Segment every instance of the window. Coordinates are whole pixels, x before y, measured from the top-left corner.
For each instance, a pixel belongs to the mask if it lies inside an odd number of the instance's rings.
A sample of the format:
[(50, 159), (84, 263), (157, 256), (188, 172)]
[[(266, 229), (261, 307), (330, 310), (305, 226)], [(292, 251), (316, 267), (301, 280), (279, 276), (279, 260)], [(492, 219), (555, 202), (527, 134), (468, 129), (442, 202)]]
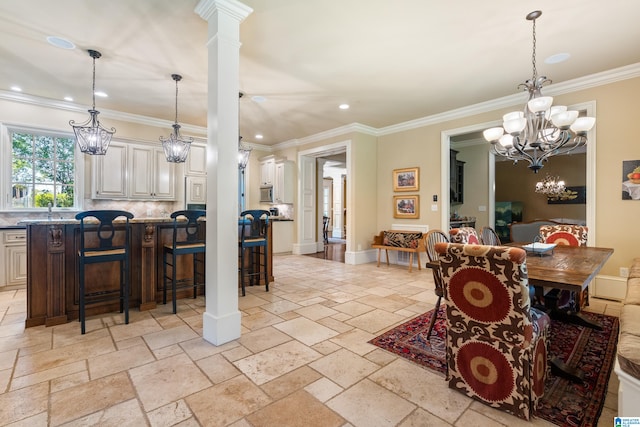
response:
[(11, 168), (10, 189), (12, 197), (7, 209), (17, 209), (48, 208), (49, 202), (53, 207), (64, 208), (72, 208), (76, 206), (76, 184), (75, 141), (72, 137), (36, 132), (10, 130), (9, 135), (11, 143)]

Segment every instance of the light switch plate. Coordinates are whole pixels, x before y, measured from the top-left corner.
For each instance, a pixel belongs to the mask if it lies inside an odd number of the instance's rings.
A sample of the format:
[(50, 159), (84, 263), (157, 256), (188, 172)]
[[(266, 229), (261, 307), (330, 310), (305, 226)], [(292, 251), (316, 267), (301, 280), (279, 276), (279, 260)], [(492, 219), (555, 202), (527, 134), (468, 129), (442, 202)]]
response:
[(436, 204), (432, 204), (431, 206), (431, 210), (434, 211), (438, 211), (438, 205)]

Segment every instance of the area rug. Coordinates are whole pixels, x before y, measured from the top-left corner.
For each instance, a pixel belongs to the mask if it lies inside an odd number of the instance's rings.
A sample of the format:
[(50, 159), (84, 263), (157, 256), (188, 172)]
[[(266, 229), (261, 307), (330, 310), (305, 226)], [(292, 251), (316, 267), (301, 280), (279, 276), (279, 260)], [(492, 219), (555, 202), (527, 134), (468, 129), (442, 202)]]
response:
[[(618, 333), (618, 318), (610, 316), (584, 312), (584, 316), (603, 325), (602, 331), (564, 323), (552, 320), (549, 332), (549, 355), (557, 356), (571, 366), (580, 367), (585, 373), (584, 383), (580, 384), (555, 376), (549, 372), (545, 385), (545, 393), (534, 415), (560, 426), (572, 426), (585, 427), (596, 426), (603, 407), (615, 355)], [(431, 339), (427, 341), (427, 331), (432, 311), (427, 312), (384, 333), (368, 342), (444, 375), (446, 371), (444, 306), (441, 305)]]

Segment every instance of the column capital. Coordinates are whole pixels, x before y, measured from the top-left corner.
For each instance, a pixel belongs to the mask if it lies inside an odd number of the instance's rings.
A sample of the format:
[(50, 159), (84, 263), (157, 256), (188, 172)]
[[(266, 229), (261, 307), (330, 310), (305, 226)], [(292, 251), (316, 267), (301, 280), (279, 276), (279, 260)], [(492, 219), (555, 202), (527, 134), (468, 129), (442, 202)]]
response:
[(207, 21), (219, 10), (235, 18), (241, 23), (247, 16), (253, 12), (253, 9), (236, 0), (201, 0), (195, 8), (195, 12), (202, 18)]

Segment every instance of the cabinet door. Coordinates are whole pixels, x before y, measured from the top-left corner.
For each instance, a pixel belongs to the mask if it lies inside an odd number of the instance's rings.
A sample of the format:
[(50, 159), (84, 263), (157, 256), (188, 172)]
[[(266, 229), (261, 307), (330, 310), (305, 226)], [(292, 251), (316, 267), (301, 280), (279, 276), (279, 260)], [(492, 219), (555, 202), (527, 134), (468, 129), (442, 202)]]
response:
[(285, 161), (276, 163), (275, 170), (275, 181), (273, 185), (274, 195), (274, 202), (279, 203), (293, 203), (294, 188), (293, 171), (293, 162), (289, 161)]
[(206, 204), (206, 177), (196, 176), (187, 176), (186, 179), (186, 204)]
[[(175, 164), (166, 161), (166, 158), (163, 150), (159, 149), (154, 149), (153, 156), (152, 181), (152, 197), (157, 200), (175, 200)], [(191, 156), (192, 152), (188, 155)]]
[(261, 163), (261, 185), (274, 185), (275, 163), (273, 159), (272, 160), (268, 160)]
[(206, 175), (206, 146), (191, 144), (190, 151), (185, 162), (185, 175)]
[(129, 192), (130, 198), (139, 199), (153, 199), (153, 174), (154, 152), (153, 148), (142, 146), (130, 146), (129, 159)]
[(92, 156), (92, 169), (93, 173), (92, 180), (92, 198), (99, 199), (127, 199), (127, 145), (112, 142), (104, 156)]
[(7, 274), (6, 281), (6, 285), (26, 285), (27, 279), (27, 254), (26, 243), (25, 245), (15, 246), (7, 246), (5, 254), (6, 254), (6, 270)]

